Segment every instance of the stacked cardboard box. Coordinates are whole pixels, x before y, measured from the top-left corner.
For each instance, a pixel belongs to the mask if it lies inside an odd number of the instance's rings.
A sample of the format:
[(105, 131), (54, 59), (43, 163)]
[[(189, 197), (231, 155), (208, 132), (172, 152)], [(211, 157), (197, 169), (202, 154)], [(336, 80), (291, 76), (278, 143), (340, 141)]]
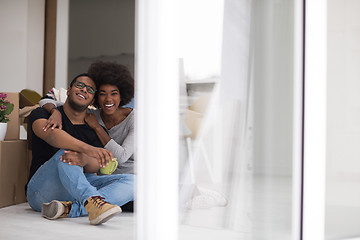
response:
[(20, 93), (7, 93), (7, 100), (14, 104), (14, 110), (9, 116), (10, 121), (8, 122), (7, 131), (4, 141), (0, 141), (0, 207), (3, 207), (24, 202), (26, 201), (25, 192), (25, 185), (27, 182), (30, 162), (28, 146), (27, 140), (19, 140), (20, 130), (19, 105), (20, 107), (29, 103), (22, 102)]
[(25, 185), (27, 181), (28, 172), (27, 149), (27, 140), (7, 140), (5, 141), (0, 141), (0, 207), (3, 207), (24, 202), (26, 201), (25, 192)]

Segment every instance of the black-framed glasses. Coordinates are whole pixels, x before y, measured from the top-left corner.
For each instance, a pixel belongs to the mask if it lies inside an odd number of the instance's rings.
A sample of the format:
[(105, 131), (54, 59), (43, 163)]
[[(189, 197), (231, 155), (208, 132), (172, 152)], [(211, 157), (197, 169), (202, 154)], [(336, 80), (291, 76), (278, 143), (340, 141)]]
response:
[(79, 81), (75, 81), (73, 85), (78, 88), (80, 89), (84, 89), (82, 88), (86, 87), (87, 92), (91, 94), (95, 94), (96, 90), (97, 89), (95, 89), (91, 86), (87, 85), (84, 83)]

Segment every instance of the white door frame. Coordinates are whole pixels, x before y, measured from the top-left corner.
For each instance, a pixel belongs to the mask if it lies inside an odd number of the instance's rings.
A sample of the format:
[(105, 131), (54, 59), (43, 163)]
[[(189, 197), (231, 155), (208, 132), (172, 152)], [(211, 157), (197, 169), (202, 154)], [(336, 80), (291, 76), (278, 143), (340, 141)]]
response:
[(137, 224), (136, 229), (137, 239), (146, 240), (176, 240), (178, 236), (178, 180), (179, 172), (178, 167), (179, 149), (179, 82), (178, 61), (176, 52), (177, 46), (176, 27), (176, 0), (137, 0), (136, 5), (136, 45), (135, 50), (136, 106), (137, 111), (136, 120), (137, 172), (137, 184), (136, 207)]
[(302, 240), (320, 239), (325, 239), (325, 183), (326, 161), (326, 93), (327, 87), (326, 80), (327, 65), (327, 7), (326, 0), (309, 0), (305, 2), (305, 38), (304, 95), (304, 112), (303, 167), (303, 201), (302, 224)]

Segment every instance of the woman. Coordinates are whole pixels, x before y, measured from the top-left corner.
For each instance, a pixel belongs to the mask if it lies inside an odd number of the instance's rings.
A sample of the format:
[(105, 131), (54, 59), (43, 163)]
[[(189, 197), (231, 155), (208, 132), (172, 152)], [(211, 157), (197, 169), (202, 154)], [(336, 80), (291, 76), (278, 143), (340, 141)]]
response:
[[(86, 118), (87, 123), (94, 129), (106, 149), (110, 150), (117, 159), (118, 163), (118, 168), (114, 173), (134, 173), (134, 109), (122, 107), (129, 103), (134, 96), (134, 80), (128, 68), (122, 65), (112, 62), (104, 62), (100, 61), (92, 64), (89, 68), (88, 72), (94, 79), (98, 89), (95, 98), (95, 105), (98, 109), (91, 112), (93, 114), (88, 114)], [(108, 131), (106, 132), (103, 127)]]

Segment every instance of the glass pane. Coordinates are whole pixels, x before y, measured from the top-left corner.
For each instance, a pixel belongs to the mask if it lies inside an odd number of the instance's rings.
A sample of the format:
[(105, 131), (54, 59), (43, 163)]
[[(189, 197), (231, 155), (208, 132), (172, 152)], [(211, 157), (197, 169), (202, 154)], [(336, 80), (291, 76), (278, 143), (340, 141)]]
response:
[(359, 93), (360, 85), (359, 59), (360, 55), (359, 42), (359, 27), (360, 17), (358, 13), (360, 6), (360, 2), (356, 1), (346, 1), (334, 0), (328, 2), (328, 68), (327, 76), (328, 80), (327, 97), (327, 137), (326, 198), (325, 231), (326, 239), (339, 239), (360, 237), (360, 190), (359, 186), (360, 182), (360, 163), (358, 160), (360, 153), (359, 143), (360, 137), (360, 97)]
[(210, 239), (291, 239), (294, 233), (293, 222), (294, 211), (299, 211), (298, 205), (294, 207), (293, 191), (301, 191), (293, 186), (293, 133), (295, 128), (293, 116), (295, 110), (301, 107), (294, 104), (294, 2), (286, 0), (260, 1), (241, 1), (223, 0), (219, 1), (181, 0), (179, 6), (180, 30), (179, 34), (180, 54), (179, 58), (180, 78), (180, 140), (180, 239), (198, 239), (200, 235)]

